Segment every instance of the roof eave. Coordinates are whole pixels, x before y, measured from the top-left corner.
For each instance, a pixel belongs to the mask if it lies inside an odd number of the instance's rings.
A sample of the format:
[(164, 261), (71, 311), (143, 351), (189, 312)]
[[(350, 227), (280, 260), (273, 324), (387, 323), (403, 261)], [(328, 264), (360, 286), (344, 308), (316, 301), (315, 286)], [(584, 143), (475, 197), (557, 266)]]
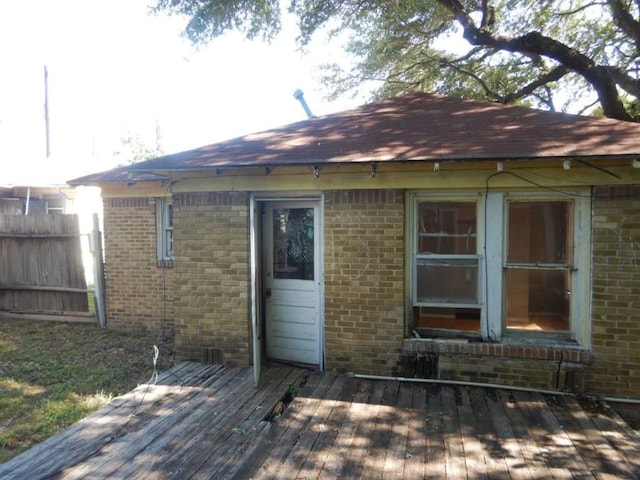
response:
[(338, 157), (329, 159), (314, 159), (280, 162), (253, 162), (225, 163), (186, 167), (153, 167), (132, 168), (130, 172), (143, 173), (154, 173), (160, 175), (166, 175), (178, 173), (200, 171), (213, 171), (225, 169), (238, 169), (280, 167), (296, 167), (329, 165), (342, 166), (358, 164), (385, 163), (403, 163), (422, 162), (427, 163), (444, 162), (451, 163), (505, 161), (555, 161), (574, 160), (578, 161), (599, 160), (634, 160), (640, 158), (640, 150), (637, 154), (605, 155), (582, 154), (578, 153), (567, 155), (553, 156), (531, 155), (476, 155), (470, 154), (466, 156), (457, 155), (453, 156), (439, 155), (408, 158), (396, 157), (392, 158), (382, 157), (364, 157), (356, 159), (346, 159)]

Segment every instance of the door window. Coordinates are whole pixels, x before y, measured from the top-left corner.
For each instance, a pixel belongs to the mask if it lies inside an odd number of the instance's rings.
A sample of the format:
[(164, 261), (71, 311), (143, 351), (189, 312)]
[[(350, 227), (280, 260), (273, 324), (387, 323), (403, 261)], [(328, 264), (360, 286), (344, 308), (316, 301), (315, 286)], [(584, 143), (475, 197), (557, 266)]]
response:
[(275, 279), (289, 279), (314, 280), (314, 208), (282, 208), (274, 210), (273, 219), (273, 274)]

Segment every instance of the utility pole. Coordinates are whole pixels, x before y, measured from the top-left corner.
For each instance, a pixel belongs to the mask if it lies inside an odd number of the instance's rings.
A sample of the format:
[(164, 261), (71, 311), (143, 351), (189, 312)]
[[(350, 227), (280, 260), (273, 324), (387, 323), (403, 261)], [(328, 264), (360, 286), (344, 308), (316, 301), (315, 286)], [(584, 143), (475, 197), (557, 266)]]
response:
[(49, 158), (51, 153), (50, 144), (50, 130), (49, 109), (48, 86), (48, 70), (46, 65), (44, 65), (44, 106), (45, 128), (46, 156), (47, 160)]

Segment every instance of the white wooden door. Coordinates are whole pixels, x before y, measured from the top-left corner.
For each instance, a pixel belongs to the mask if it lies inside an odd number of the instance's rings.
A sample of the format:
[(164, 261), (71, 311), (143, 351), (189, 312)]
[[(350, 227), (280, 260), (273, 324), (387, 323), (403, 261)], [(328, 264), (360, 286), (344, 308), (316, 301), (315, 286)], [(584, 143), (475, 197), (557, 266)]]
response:
[(319, 206), (318, 202), (292, 202), (269, 202), (265, 204), (264, 232), (265, 260), (264, 269), (265, 277), (264, 282), (266, 329), (266, 354), (270, 359), (319, 366), (321, 365), (320, 302), (320, 289)]

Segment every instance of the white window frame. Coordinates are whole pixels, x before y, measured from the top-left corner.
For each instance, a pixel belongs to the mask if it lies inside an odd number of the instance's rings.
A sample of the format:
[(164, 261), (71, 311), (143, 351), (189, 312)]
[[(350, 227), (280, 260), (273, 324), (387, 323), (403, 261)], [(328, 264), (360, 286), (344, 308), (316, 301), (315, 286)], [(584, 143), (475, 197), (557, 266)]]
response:
[[(489, 192), (484, 194), (454, 195), (421, 193), (417, 192), (408, 195), (407, 242), (408, 247), (406, 258), (409, 274), (407, 278), (410, 283), (408, 291), (408, 313), (421, 304), (417, 300), (417, 226), (418, 204), (422, 202), (462, 202), (477, 201), (477, 238), (476, 247), (479, 258), (478, 281), (480, 316), (480, 334), (484, 340), (497, 341), (516, 341), (533, 342), (537, 344), (572, 341), (586, 348), (590, 347), (591, 325), (590, 287), (591, 249), (591, 200), (589, 191), (581, 190), (571, 194), (540, 192)], [(506, 303), (505, 292), (507, 229), (507, 201), (540, 201), (569, 200), (573, 202), (573, 266), (571, 270), (570, 325), (569, 338), (565, 333), (549, 332), (530, 332), (506, 328)]]
[(156, 207), (156, 226), (157, 258), (158, 262), (171, 261), (174, 259), (173, 244), (173, 222), (172, 203), (170, 198), (157, 198), (155, 203)]
[[(423, 202), (439, 202), (443, 203), (452, 202), (476, 203), (476, 254), (467, 256), (469, 258), (478, 258), (478, 304), (448, 304), (440, 306), (455, 308), (479, 308), (481, 313), (481, 326), (485, 324), (482, 319), (485, 311), (484, 305), (485, 297), (484, 283), (485, 275), (485, 268), (484, 253), (482, 249), (482, 243), (484, 236), (484, 225), (481, 219), (485, 203), (484, 197), (477, 193), (460, 194), (450, 195), (445, 194), (413, 193), (408, 196), (408, 215), (407, 222), (408, 230), (407, 234), (408, 244), (406, 259), (409, 273), (407, 279), (410, 286), (408, 297), (408, 312), (412, 312), (414, 307), (426, 306), (430, 307), (439, 306), (435, 304), (429, 304), (417, 301), (417, 260), (419, 256), (417, 252), (417, 217), (419, 213), (419, 204)], [(433, 255), (433, 258), (442, 257), (448, 257), (445, 255)], [(454, 256), (458, 258), (463, 256)]]
[[(413, 260), (412, 263), (412, 286), (413, 284), (412, 297), (414, 300), (414, 306), (456, 308), (481, 308), (481, 272), (482, 258), (479, 251), (478, 219), (480, 215), (480, 210), (477, 196), (472, 197), (468, 196), (467, 197), (442, 199), (438, 198), (430, 199), (432, 198), (419, 197), (415, 203), (416, 216), (418, 213), (418, 205), (421, 203), (476, 203), (476, 254), (440, 254), (436, 253), (422, 254), (417, 252), (417, 246), (414, 244), (420, 232), (415, 232), (414, 243), (412, 251)], [(455, 303), (447, 302), (445, 303), (418, 301), (418, 283), (417, 279), (418, 273), (418, 264), (421, 259), (428, 260), (476, 260), (478, 268), (478, 279), (477, 284), (478, 290), (476, 293), (477, 303)]]
[[(46, 214), (56, 213), (64, 214), (65, 210), (65, 198), (57, 198), (53, 199), (45, 199), (45, 208)], [(59, 204), (60, 206), (56, 205), (52, 207), (52, 204)]]

